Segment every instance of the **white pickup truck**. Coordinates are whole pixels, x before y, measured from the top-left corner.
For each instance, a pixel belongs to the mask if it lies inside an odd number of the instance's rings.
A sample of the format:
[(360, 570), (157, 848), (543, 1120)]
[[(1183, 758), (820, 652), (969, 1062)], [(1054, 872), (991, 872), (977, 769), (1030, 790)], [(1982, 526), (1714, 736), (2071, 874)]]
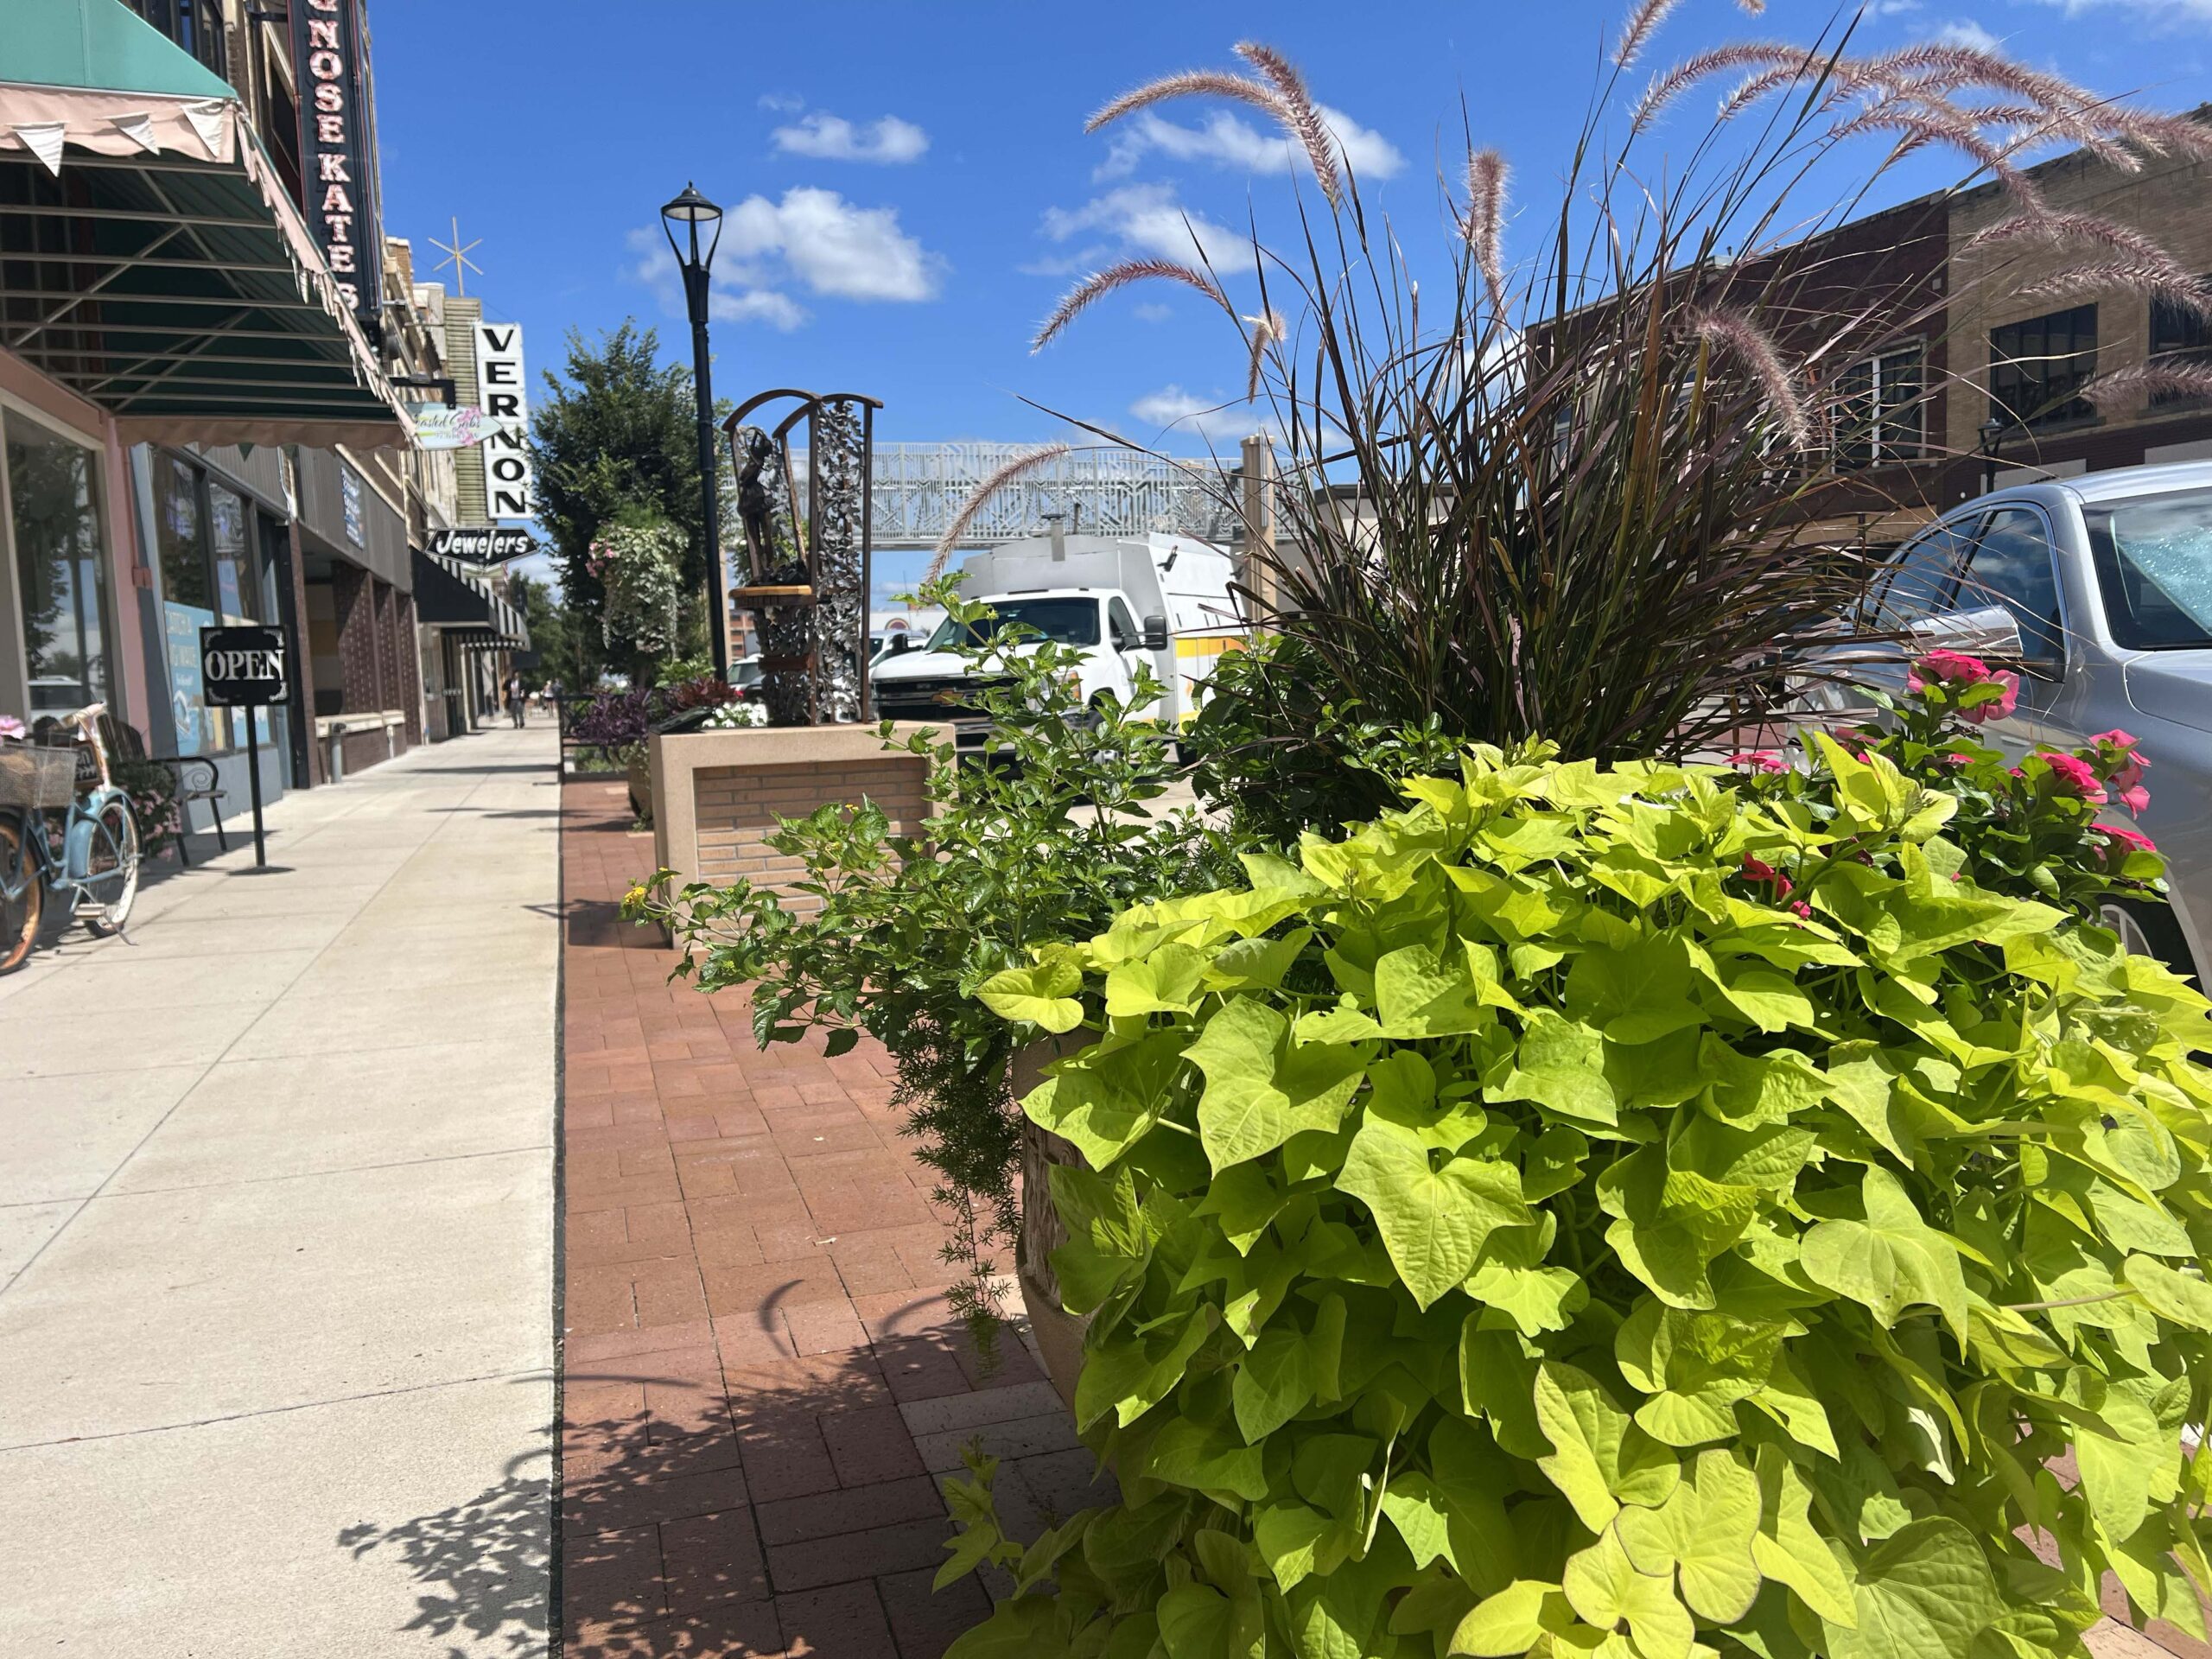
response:
[[(1138, 664), (1147, 665), (1165, 690), (1149, 716), (1178, 731), (1194, 715), (1201, 685), (1224, 650), (1241, 648), (1249, 632), (1230, 594), (1232, 562), (1221, 548), (1193, 538), (1154, 533), (1137, 538), (1055, 533), (975, 553), (959, 567), (961, 597), (988, 602), (1001, 624), (1018, 623), (1083, 652), (1079, 692), (1088, 704), (1109, 696), (1129, 700)], [(963, 708), (968, 669), (953, 647), (976, 639), (949, 619), (925, 641), (879, 657), (870, 673), (878, 716), (951, 726), (958, 749), (982, 752), (988, 743), (988, 723)]]

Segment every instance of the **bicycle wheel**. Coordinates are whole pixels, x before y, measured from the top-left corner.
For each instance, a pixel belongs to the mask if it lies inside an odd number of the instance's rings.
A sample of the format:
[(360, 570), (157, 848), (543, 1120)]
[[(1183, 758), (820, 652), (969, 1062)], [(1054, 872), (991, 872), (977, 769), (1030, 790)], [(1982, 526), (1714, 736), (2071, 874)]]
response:
[[(14, 970), (28, 957), (37, 936), (42, 914), (43, 887), (40, 868), (26, 842), (22, 819), (0, 816), (0, 974)], [(19, 887), (14, 898), (8, 897), (9, 890)]]
[(126, 800), (112, 797), (98, 807), (89, 855), (90, 868), (82, 890), (90, 901), (79, 911), (88, 930), (97, 936), (110, 936), (122, 931), (135, 900), (139, 881), (140, 845), (134, 814)]

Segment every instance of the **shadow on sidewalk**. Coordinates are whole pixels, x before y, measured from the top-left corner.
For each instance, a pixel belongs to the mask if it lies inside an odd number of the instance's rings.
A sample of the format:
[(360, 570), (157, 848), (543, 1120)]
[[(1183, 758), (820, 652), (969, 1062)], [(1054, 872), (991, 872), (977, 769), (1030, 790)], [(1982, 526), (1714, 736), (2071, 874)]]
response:
[(549, 1449), (540, 1448), (510, 1459), (504, 1479), (469, 1500), (437, 1513), (386, 1526), (367, 1522), (343, 1529), (335, 1541), (359, 1559), (381, 1550), (394, 1553), (421, 1586), (416, 1616), (401, 1629), (451, 1641), (453, 1653), (537, 1655), (544, 1653), (549, 1618), (551, 1475)]

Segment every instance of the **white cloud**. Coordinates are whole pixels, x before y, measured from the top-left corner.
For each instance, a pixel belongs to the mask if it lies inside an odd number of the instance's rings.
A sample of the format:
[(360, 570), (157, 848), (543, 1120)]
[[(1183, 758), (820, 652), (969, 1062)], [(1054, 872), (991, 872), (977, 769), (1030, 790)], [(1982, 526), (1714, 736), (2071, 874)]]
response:
[(782, 333), (793, 331), (809, 319), (807, 311), (787, 296), (772, 289), (746, 289), (734, 291), (719, 290), (709, 294), (709, 310), (711, 320), (738, 322), (761, 321)]
[(779, 202), (753, 195), (726, 214), (722, 249), (741, 260), (778, 258), (813, 292), (864, 301), (915, 302), (936, 297), (944, 263), (900, 229), (896, 208), (863, 208), (847, 202), (837, 192), (813, 187), (798, 187), (785, 192)]
[(1873, 0), (1864, 8), (1866, 15), (1878, 18), (1914, 12), (1921, 9), (1922, 0)]
[(1217, 447), (1232, 445), (1255, 432), (1274, 429), (1264, 405), (1248, 404), (1236, 398), (1202, 397), (1187, 392), (1179, 385), (1171, 385), (1140, 397), (1129, 406), (1130, 415), (1179, 435), (1197, 436)]
[[(814, 294), (864, 302), (912, 302), (933, 299), (940, 289), (945, 263), (900, 229), (895, 208), (857, 207), (831, 190), (803, 187), (786, 191), (779, 201), (753, 195), (727, 211), (711, 278), (710, 315), (719, 320), (761, 323), (785, 332), (803, 325), (810, 314), (786, 289), (796, 284)], [(629, 232), (628, 243), (636, 258), (626, 274), (655, 291), (670, 314), (682, 315), (684, 308), (676, 261), (658, 232), (642, 228)]]
[(1981, 24), (1967, 18), (1948, 22), (1934, 32), (1932, 38), (1937, 43), (1984, 52), (1993, 52), (1999, 49), (2001, 43), (1999, 38)]
[(1141, 251), (1185, 262), (1199, 252), (1217, 266), (1239, 267), (1249, 258), (1250, 245), (1246, 238), (1179, 205), (1173, 185), (1156, 183), (1121, 186), (1076, 209), (1048, 208), (1043, 219), (1044, 234), (1058, 244), (1088, 232), (1103, 232)]
[(776, 128), (772, 136), (777, 149), (782, 152), (819, 159), (901, 165), (918, 160), (928, 149), (929, 138), (924, 128), (890, 114), (861, 126), (827, 111), (817, 111), (804, 116), (796, 124)]
[[(1279, 130), (1260, 130), (1236, 114), (1216, 111), (1199, 127), (1183, 126), (1145, 111), (1116, 135), (1109, 156), (1094, 175), (1101, 179), (1128, 175), (1147, 153), (1154, 151), (1179, 161), (1201, 161), (1245, 172), (1277, 173), (1306, 166), (1305, 153)], [(1387, 178), (1403, 169), (1404, 157), (1385, 137), (1328, 105), (1318, 108), (1341, 159), (1361, 178)]]
[(1174, 315), (1173, 307), (1154, 301), (1137, 304), (1133, 309), (1133, 315), (1141, 321), (1154, 323), (1164, 321)]
[(789, 113), (798, 111), (804, 107), (804, 99), (793, 93), (779, 92), (760, 94), (757, 100), (758, 107), (774, 111)]

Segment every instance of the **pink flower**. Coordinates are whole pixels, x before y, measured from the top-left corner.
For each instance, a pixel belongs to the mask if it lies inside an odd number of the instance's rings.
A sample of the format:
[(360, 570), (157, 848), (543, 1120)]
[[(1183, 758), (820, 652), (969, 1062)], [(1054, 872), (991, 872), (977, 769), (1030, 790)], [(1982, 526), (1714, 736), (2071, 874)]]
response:
[(1951, 766), (1961, 767), (1972, 764), (1972, 757), (1961, 752), (1951, 752), (1943, 757), (1944, 763)]
[(1777, 897), (1786, 897), (1793, 889), (1793, 884), (1788, 877), (1777, 869), (1747, 854), (1743, 859), (1743, 874), (1752, 882), (1774, 885)]
[(18, 718), (9, 715), (0, 715), (0, 738), (19, 740), (22, 738), (26, 729), (22, 721)]
[(2092, 736), (2089, 741), (2092, 746), (2101, 748), (2107, 746), (2122, 750), (2133, 750), (2139, 742), (2138, 739), (2118, 728)]
[(2055, 781), (2056, 792), (2097, 804), (2106, 804), (2108, 798), (2094, 771), (2088, 763), (2074, 754), (2056, 752), (2043, 752), (2039, 754)]
[(2139, 817), (2148, 805), (2150, 798), (2146, 788), (2139, 784), (2121, 790), (2117, 798), (2131, 814)]
[(1727, 763), (1762, 773), (1779, 773), (1788, 771), (1788, 766), (1777, 752), (1768, 750), (1735, 752), (1727, 757)]
[[(1948, 684), (1971, 685), (1990, 677), (1990, 671), (1981, 659), (1967, 654), (1945, 649), (1929, 651), (1916, 666), (1917, 677)], [(1915, 676), (1909, 676), (1909, 683)]]
[(2017, 705), (2019, 686), (2018, 675), (2008, 671), (1999, 671), (1993, 673), (1985, 672), (1981, 681), (1999, 685), (2003, 694), (1997, 699), (1960, 709), (1961, 716), (1970, 723), (1980, 725), (1992, 719), (2007, 717), (2012, 714)]
[(2114, 847), (2131, 851), (2156, 852), (2156, 845), (2149, 837), (2136, 830), (2124, 827), (2100, 824), (2094, 827)]
[(1808, 920), (1812, 913), (1808, 904), (1802, 900), (1791, 901), (1789, 908), (1802, 919)]

